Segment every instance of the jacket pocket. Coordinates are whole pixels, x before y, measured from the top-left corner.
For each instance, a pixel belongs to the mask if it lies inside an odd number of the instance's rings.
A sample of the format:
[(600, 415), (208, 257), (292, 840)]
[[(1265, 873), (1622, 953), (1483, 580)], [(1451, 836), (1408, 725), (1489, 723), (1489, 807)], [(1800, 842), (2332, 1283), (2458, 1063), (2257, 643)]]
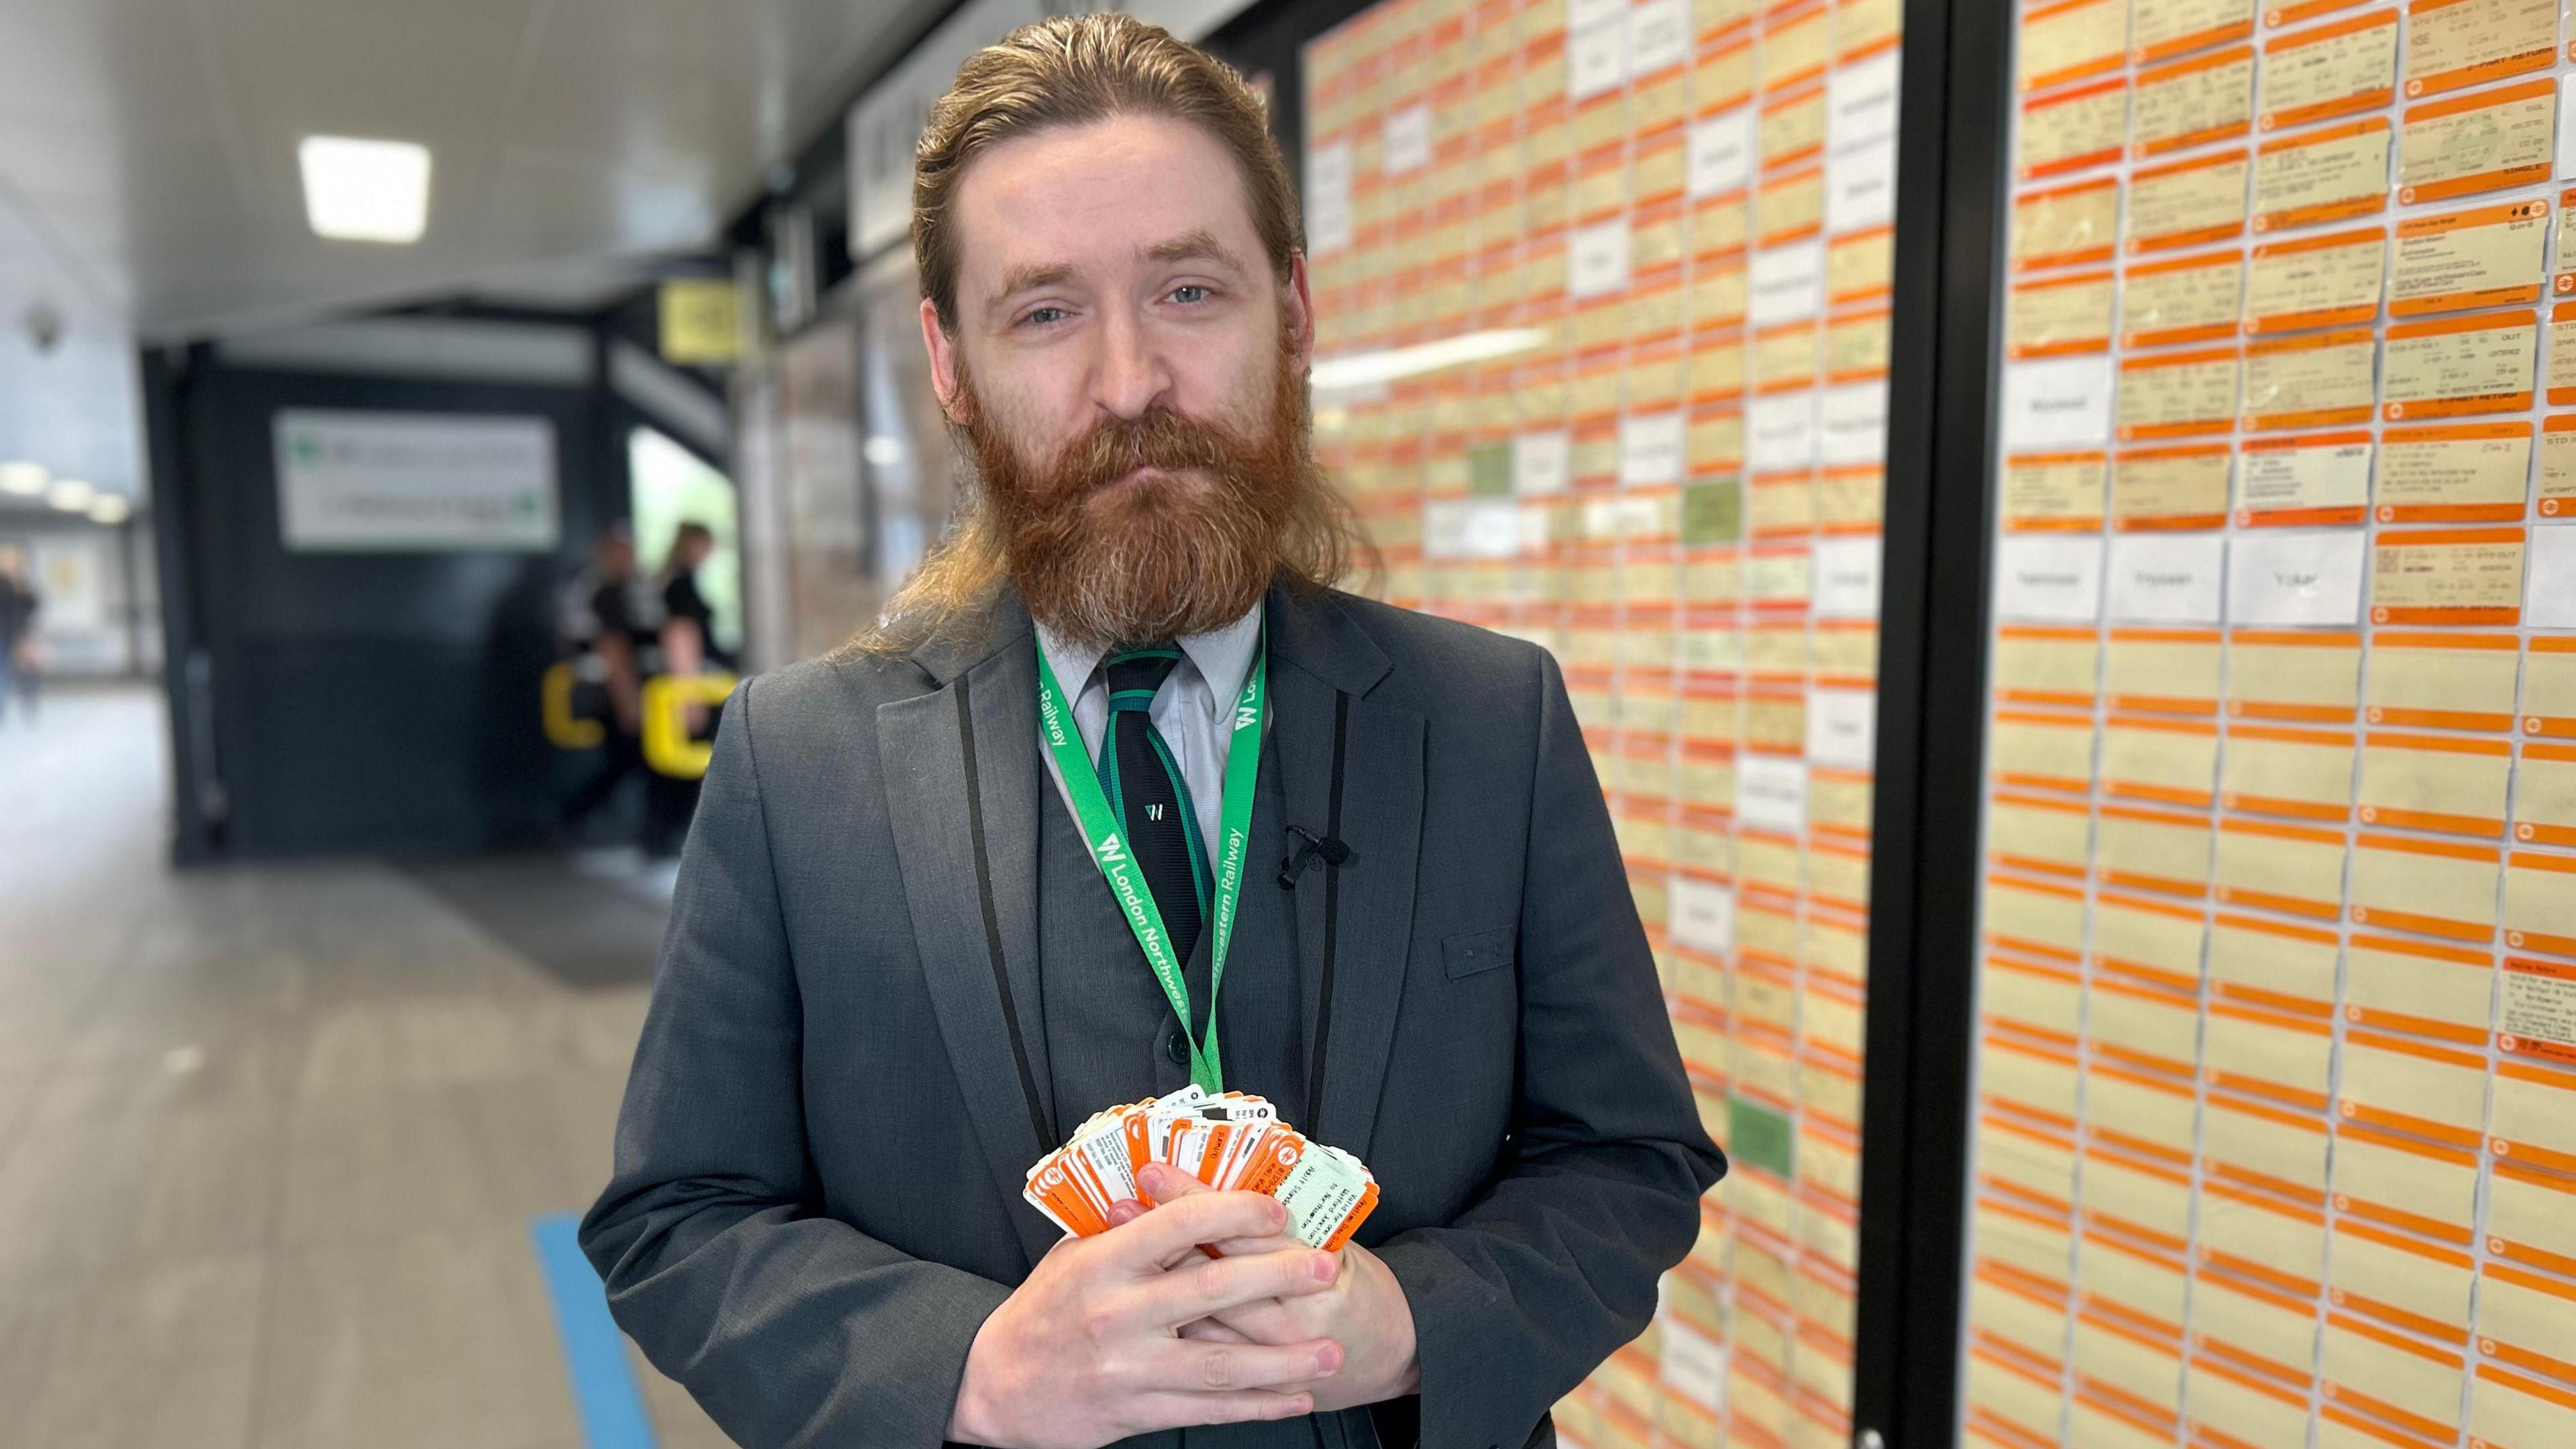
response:
[(1443, 940), (1445, 975), (1454, 980), (1480, 974), (1509, 964), (1513, 959), (1516, 927), (1451, 935)]

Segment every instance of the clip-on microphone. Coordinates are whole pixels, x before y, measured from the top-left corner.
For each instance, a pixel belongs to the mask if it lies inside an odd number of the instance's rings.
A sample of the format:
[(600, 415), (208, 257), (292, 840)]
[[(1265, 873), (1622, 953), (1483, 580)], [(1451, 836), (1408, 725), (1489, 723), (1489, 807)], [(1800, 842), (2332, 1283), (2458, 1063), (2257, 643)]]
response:
[(1293, 891), (1301, 874), (1313, 858), (1321, 856), (1327, 866), (1337, 868), (1346, 864), (1355, 855), (1350, 847), (1337, 837), (1327, 836), (1320, 837), (1300, 827), (1288, 826), (1288, 831), (1302, 842), (1289, 857), (1284, 857), (1276, 880), (1282, 891)]

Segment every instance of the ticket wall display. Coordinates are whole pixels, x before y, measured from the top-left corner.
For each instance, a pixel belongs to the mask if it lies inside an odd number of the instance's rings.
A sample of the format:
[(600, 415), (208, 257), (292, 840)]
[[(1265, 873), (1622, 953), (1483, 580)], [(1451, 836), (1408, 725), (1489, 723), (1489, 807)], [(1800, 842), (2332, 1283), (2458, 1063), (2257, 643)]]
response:
[(1860, 1106), (1900, 5), (1893, 0), (1534, 0), (1393, 0), (1312, 42), (1305, 51), (1307, 221), (1318, 332), (1317, 446), (1385, 554), (1393, 600), (1540, 642), (1559, 660), (1614, 820), (1705, 1124), (1730, 1153), (1732, 1174), (1705, 1202), (1698, 1249), (1668, 1278), (1655, 1326), (1557, 1409), (1559, 1435), (1588, 1449), (1850, 1442)]
[(1961, 1442), (1985, 1446), (2576, 1446), (2576, 33), (2556, 0), (2317, 0), (2265, 9), (2237, 0), (2021, 0), (2016, 16), (1993, 541)]

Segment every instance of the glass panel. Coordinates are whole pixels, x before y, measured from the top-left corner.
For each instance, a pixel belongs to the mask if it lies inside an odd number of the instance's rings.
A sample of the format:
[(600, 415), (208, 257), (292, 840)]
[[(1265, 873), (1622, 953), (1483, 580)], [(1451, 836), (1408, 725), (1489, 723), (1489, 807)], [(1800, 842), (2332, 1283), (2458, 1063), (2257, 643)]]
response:
[(1385, 553), (1387, 598), (1539, 642), (1561, 661), (1611, 810), (1706, 1123), (1732, 1155), (1732, 1175), (1704, 1204), (1701, 1246), (1668, 1280), (1657, 1324), (1557, 1408), (1559, 1435), (1580, 1446), (1848, 1443), (1898, 23), (1890, 0), (1601, 3), (1389, 0), (1307, 48), (1306, 209), (1318, 322), (1317, 445)]

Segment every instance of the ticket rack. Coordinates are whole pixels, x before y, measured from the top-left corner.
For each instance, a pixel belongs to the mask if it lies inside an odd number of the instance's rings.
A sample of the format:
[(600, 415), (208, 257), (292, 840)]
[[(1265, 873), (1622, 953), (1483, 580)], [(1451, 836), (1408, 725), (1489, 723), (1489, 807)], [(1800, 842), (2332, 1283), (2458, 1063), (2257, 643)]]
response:
[(2576, 1444), (2576, 749), (2576, 413), (2576, 234), (2567, 231), (2576, 165), (2576, 52), (2557, 0), (2247, 5), (2082, 0), (2017, 8), (1994, 486), (1964, 1431), (1971, 1444)]
[[(1519, 353), (1318, 403), (1318, 442), (1389, 554), (1398, 599), (1539, 639), (1565, 662), (1707, 1120), (1737, 1165), (1651, 1331), (1560, 1407), (1560, 1433), (1593, 1449), (1648, 1444), (2550, 1446), (2576, 1443), (2576, 303), (2576, 27), (2553, 0), (2236, 5), (2226, 0), (1986, 0), (1914, 7), (1394, 2), (1318, 38), (1304, 62), (1308, 224), (1326, 357), (1473, 334), (1540, 336)], [(1884, 215), (1851, 207), (1881, 179), (1896, 183)]]

